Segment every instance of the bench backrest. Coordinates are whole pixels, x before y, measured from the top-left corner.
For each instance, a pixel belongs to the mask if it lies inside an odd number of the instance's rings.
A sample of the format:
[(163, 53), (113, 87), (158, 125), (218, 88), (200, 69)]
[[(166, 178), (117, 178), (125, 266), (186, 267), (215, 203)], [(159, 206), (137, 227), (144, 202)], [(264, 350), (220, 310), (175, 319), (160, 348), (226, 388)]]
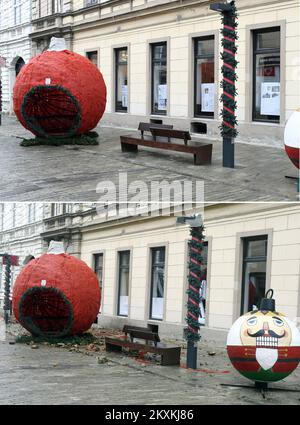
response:
[(156, 342), (160, 342), (160, 339), (157, 332), (152, 332), (151, 328), (145, 327), (141, 327), (128, 325), (124, 325), (123, 330), (123, 331), (126, 335), (129, 334), (131, 338), (138, 338)]
[(173, 125), (158, 124), (145, 122), (140, 122), (139, 125), (138, 130), (144, 132), (144, 131), (149, 132), (150, 132), (150, 127), (153, 128), (171, 129), (173, 129)]
[(187, 140), (191, 140), (191, 136), (189, 132), (189, 131), (176, 130), (170, 129), (166, 129), (158, 128), (151, 126), (150, 128), (151, 134), (152, 132), (153, 137), (163, 137), (181, 139), (187, 141)]

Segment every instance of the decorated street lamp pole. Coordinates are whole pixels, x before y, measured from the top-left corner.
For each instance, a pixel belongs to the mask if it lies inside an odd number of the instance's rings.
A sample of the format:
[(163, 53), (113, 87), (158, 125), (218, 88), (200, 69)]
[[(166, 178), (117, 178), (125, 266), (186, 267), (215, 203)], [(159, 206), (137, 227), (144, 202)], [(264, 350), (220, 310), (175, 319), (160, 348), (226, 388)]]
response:
[(187, 368), (197, 369), (197, 344), (201, 337), (199, 333), (200, 325), (199, 320), (201, 295), (200, 297), (201, 277), (202, 254), (203, 246), (203, 231), (204, 229), (202, 219), (200, 215), (192, 217), (177, 217), (177, 224), (189, 224), (190, 226), (189, 254), (188, 273), (188, 286), (187, 293), (188, 297), (187, 306), (187, 314), (186, 318), (187, 326), (185, 330), (185, 337), (187, 341)]
[(237, 93), (235, 84), (237, 80), (236, 68), (238, 64), (236, 60), (236, 54), (237, 50), (236, 41), (238, 39), (237, 30), (237, 11), (234, 0), (230, 2), (222, 3), (214, 3), (210, 5), (210, 9), (221, 13), (223, 27), (221, 28), (223, 52), (221, 54), (221, 58), (223, 62), (221, 70), (223, 77), (221, 83), (221, 87), (223, 90), (220, 100), (223, 104), (223, 107), (221, 111), (222, 118), (222, 122), (220, 126), (221, 135), (223, 139), (223, 167), (234, 168), (235, 164), (235, 153), (234, 140), (238, 133), (236, 129), (237, 124), (236, 111), (237, 104), (236, 101), (236, 97)]
[(6, 254), (0, 254), (1, 257), (3, 257), (3, 263), (5, 266), (5, 270), (4, 291), (4, 304), (3, 308), (4, 312), (4, 316), (5, 324), (8, 324), (9, 319), (10, 307), (10, 291), (11, 271), (11, 257), (9, 254), (5, 253)]
[(11, 286), (11, 267), (14, 266), (18, 266), (19, 264), (19, 257), (15, 255), (11, 255), (6, 253), (2, 254), (0, 254), (0, 257), (2, 257), (2, 264), (5, 265), (5, 270), (4, 291), (4, 304), (3, 308), (4, 312), (4, 319), (6, 324), (8, 324), (11, 308), (10, 296)]

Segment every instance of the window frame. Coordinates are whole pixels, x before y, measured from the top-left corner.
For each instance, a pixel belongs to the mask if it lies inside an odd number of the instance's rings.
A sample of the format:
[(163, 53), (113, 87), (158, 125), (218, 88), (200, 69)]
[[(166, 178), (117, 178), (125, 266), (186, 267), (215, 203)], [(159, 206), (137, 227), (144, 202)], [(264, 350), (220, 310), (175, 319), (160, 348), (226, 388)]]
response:
[[(150, 43), (150, 70), (151, 74), (150, 83), (151, 81), (150, 89), (151, 93), (150, 94), (151, 105), (150, 106), (150, 114), (156, 116), (168, 116), (169, 94), (169, 75), (168, 62), (169, 58), (168, 45), (168, 40), (162, 41), (156, 41)], [(165, 61), (166, 71), (167, 98), (167, 105), (166, 110), (159, 110), (155, 111), (154, 108), (154, 72), (155, 64), (162, 64), (162, 61), (157, 59), (156, 61), (154, 58), (154, 51), (155, 47), (164, 45), (166, 46), (166, 57)]]
[[(252, 57), (252, 101), (251, 118), (252, 122), (276, 124), (280, 124), (282, 120), (282, 109), (281, 105), (283, 93), (282, 80), (283, 65), (282, 62), (282, 45), (281, 41), (282, 33), (282, 29), (280, 24), (274, 26), (268, 26), (260, 28), (256, 28), (251, 30), (252, 45), (251, 53)], [(256, 67), (256, 59), (258, 55), (263, 53), (270, 54), (278, 53), (280, 60), (280, 76), (279, 80), (280, 86), (280, 114), (277, 119), (268, 119), (266, 115), (256, 114), (256, 84), (257, 80)], [(259, 49), (256, 48), (257, 44), (257, 40), (258, 34), (263, 33), (274, 32), (279, 31), (279, 37), (280, 43), (279, 48)]]
[[(115, 47), (114, 50), (114, 94), (115, 92), (114, 101), (114, 106), (115, 112), (124, 113), (128, 113), (129, 111), (129, 49), (127, 45), (126, 45), (122, 47)], [(127, 88), (128, 92), (127, 99), (127, 107), (122, 108), (118, 107), (118, 82), (119, 66), (126, 64), (127, 68)], [(126, 50), (127, 54), (127, 59), (126, 63), (124, 62), (120, 62), (118, 58), (119, 58), (119, 52), (125, 50)]]
[[(94, 49), (90, 50), (85, 50), (85, 57), (92, 63), (99, 68), (99, 49)], [(88, 56), (92, 54), (97, 54), (97, 64), (94, 64), (94, 62), (92, 62), (90, 56)]]
[[(117, 296), (116, 315), (119, 317), (129, 317), (129, 308), (130, 302), (129, 304), (130, 296), (130, 291), (131, 271), (131, 265), (132, 253), (130, 249), (123, 249), (117, 251)], [(129, 253), (128, 269), (128, 315), (120, 314), (120, 302), (121, 276), (122, 267), (121, 266), (120, 255), (124, 253)]]
[[(148, 314), (149, 314), (148, 318), (149, 320), (160, 321), (160, 322), (164, 321), (165, 317), (165, 307), (164, 307), (166, 299), (165, 297), (166, 289), (166, 275), (167, 253), (167, 247), (164, 245), (159, 245), (155, 246), (151, 246), (150, 249), (150, 298), (149, 309)], [(163, 316), (161, 319), (152, 317), (152, 310), (153, 288), (153, 268), (154, 270), (153, 263), (153, 252), (161, 249), (165, 250), (164, 251), (164, 285), (163, 290), (164, 288), (163, 305)]]
[[(214, 68), (214, 76), (215, 92), (215, 96), (217, 95), (216, 84), (216, 53), (215, 49), (216, 39), (215, 34), (211, 34), (209, 35), (205, 35), (193, 37), (192, 41), (193, 55), (193, 118), (200, 118), (215, 119), (215, 98), (214, 101), (214, 112), (202, 112), (200, 115), (196, 114), (197, 106), (197, 93), (196, 89), (197, 83), (197, 59), (202, 59), (213, 58)], [(199, 40), (213, 40), (213, 55), (197, 55), (197, 44)]]
[[(269, 234), (265, 233), (266, 234), (260, 234), (252, 236), (248, 236), (242, 237), (242, 271), (240, 303), (240, 315), (244, 315), (246, 313), (245, 310), (244, 300), (245, 294), (245, 275), (247, 264), (257, 262), (265, 262), (266, 266), (265, 276), (266, 274), (265, 283), (265, 288), (267, 291), (268, 257), (269, 245), (270, 241)], [(249, 257), (246, 256), (247, 251), (248, 243), (252, 241), (257, 241), (260, 240), (266, 240), (266, 252), (265, 256)]]

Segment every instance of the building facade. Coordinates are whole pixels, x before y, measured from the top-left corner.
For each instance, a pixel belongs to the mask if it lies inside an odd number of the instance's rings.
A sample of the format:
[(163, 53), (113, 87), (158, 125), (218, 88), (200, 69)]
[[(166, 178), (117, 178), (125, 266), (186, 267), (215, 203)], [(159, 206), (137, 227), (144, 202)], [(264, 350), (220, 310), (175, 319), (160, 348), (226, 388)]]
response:
[[(202, 281), (204, 297), (203, 333), (214, 331), (227, 331), (233, 322), (242, 314), (259, 306), (261, 298), (269, 288), (274, 289), (276, 308), (295, 320), (300, 319), (300, 208), (298, 204), (217, 204), (208, 206), (204, 210), (205, 240)], [(149, 218), (141, 217), (97, 223), (97, 219), (83, 225), (81, 231), (81, 259), (96, 271), (102, 284), (102, 300), (99, 324), (105, 326), (122, 327), (126, 322), (139, 325), (150, 323), (159, 324), (160, 333), (181, 338), (185, 327), (189, 227), (176, 225), (176, 217), (163, 217)]]
[[(48, 0), (33, 0), (32, 9), (33, 27), (31, 35), (34, 55), (48, 46), (51, 35), (65, 36), (69, 47), (76, 52), (86, 56), (99, 66), (104, 76), (108, 90), (107, 110), (102, 122), (107, 125), (137, 128), (138, 122), (150, 119), (159, 119), (196, 134), (202, 131), (199, 121), (207, 124), (208, 137), (217, 138), (219, 134), (220, 114), (221, 106), (219, 102), (221, 91), (219, 84), (221, 80), (220, 65), (221, 40), (220, 35), (220, 15), (209, 8), (212, 1), (201, 0), (63, 0), (59, 3)], [(284, 126), (291, 113), (300, 106), (300, 84), (299, 65), (300, 43), (300, 0), (237, 0), (239, 32), (237, 60), (239, 60), (237, 90), (239, 133), (238, 141), (282, 146)], [(58, 5), (59, 9), (52, 9), (50, 5)]]
[(31, 0), (0, 0), (0, 56), (6, 59), (6, 66), (0, 69), (0, 76), (2, 83), (2, 111), (8, 113), (13, 113), (13, 103), (12, 99), (13, 93), (13, 88), (16, 77), (24, 64), (28, 62), (31, 57), (31, 42), (29, 35), (31, 32)]
[[(90, 210), (91, 206), (87, 204), (37, 203), (0, 203), (0, 254), (9, 253), (7, 254), (19, 256), (19, 266), (12, 266), (11, 285), (12, 288), (17, 276), (29, 257), (37, 257), (46, 252), (51, 240), (63, 241), (66, 252), (76, 256), (80, 256), (80, 238), (77, 225), (81, 224), (81, 212)], [(0, 309), (3, 305), (4, 277), (5, 269), (0, 259)]]

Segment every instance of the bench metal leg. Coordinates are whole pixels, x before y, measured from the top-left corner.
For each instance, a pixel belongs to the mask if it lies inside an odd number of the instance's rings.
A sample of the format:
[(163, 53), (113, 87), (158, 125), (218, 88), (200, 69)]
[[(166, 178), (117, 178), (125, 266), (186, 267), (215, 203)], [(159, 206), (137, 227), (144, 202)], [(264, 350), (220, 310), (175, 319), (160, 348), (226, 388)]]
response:
[(173, 349), (168, 351), (161, 355), (161, 365), (180, 365), (180, 348), (175, 348)]
[(121, 142), (121, 146), (122, 152), (134, 152), (138, 151), (138, 146), (136, 145), (130, 144), (123, 142)]
[(202, 149), (201, 153), (195, 154), (194, 155), (194, 164), (196, 165), (200, 165), (211, 164), (212, 154), (212, 146), (207, 146), (207, 148), (203, 149)]
[(120, 352), (122, 351), (122, 347), (117, 345), (109, 344), (111, 343), (106, 343), (106, 351), (115, 351)]

